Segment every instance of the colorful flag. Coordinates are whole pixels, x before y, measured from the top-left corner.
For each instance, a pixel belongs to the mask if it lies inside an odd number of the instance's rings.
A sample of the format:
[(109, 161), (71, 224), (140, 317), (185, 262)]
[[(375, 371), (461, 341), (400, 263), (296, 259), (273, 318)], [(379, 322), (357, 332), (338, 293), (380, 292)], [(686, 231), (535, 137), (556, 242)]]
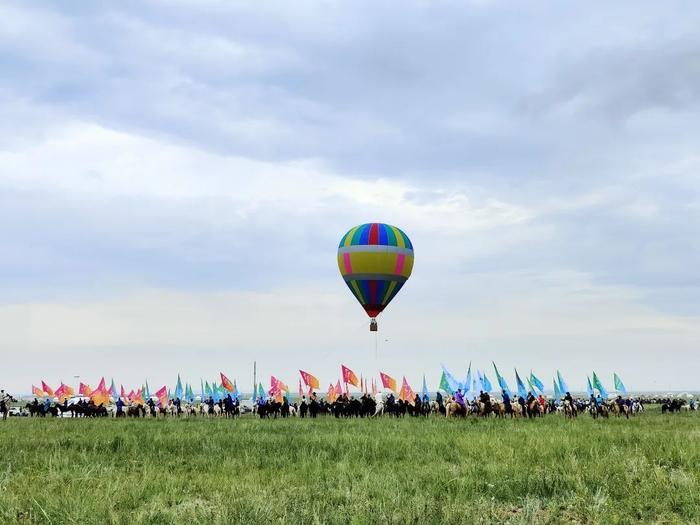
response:
[(144, 397), (147, 398), (151, 398), (151, 395), (149, 386), (147, 380), (145, 382), (145, 392)]
[(587, 375), (587, 392), (589, 397), (594, 395), (594, 392), (591, 383), (590, 379)]
[(397, 384), (396, 380), (387, 374), (380, 372), (380, 376), (382, 383), (384, 389), (388, 389), (397, 394)]
[(415, 403), (415, 394), (407, 382), (407, 381), (404, 375), (402, 382), (402, 385), (399, 396), (399, 399), (403, 400), (407, 402), (413, 406)]
[(191, 402), (194, 401), (195, 396), (194, 395), (191, 385), (188, 383), (185, 390), (186, 390), (185, 395), (187, 399)]
[(561, 400), (562, 394), (557, 383), (557, 379), (553, 379), (554, 393), (554, 400), (555, 404), (559, 404), (560, 400)]
[(559, 390), (562, 394), (562, 395), (567, 393), (568, 391), (569, 393), (569, 387), (564, 380), (564, 378), (559, 370), (557, 370), (557, 379), (559, 382)]
[(122, 398), (123, 401), (125, 401), (129, 399), (129, 397), (126, 393), (125, 389), (124, 389), (123, 385), (120, 385), (120, 393), (119, 397)]
[(617, 391), (627, 396), (627, 392), (625, 387), (619, 376), (615, 373), (614, 374), (614, 386)]
[(329, 386), (327, 393), (327, 399), (329, 403), (333, 403), (335, 401), (336, 397), (336, 393), (334, 385), (331, 383)]
[(423, 376), (422, 392), (421, 397), (422, 397), (422, 401), (429, 400), (429, 395), (426, 382), (425, 373)]
[(104, 377), (100, 382), (97, 388), (91, 392), (90, 397), (96, 406), (105, 405), (109, 404), (109, 393), (105, 386)]
[(276, 393), (281, 390), (280, 385), (280, 381), (276, 378), (273, 376), (271, 376), (271, 387), (268, 393), (271, 395), (277, 394)]
[(42, 379), (42, 389), (48, 396), (52, 397), (56, 394), (55, 393)]
[(357, 377), (353, 371), (344, 365), (341, 365), (342, 377), (344, 383), (353, 385), (353, 386), (357, 387), (359, 382)]
[(490, 393), (493, 389), (492, 385), (490, 381), (487, 377), (485, 371), (482, 375), (482, 382), (484, 389), (485, 392)]
[(43, 397), (45, 393), (44, 392), (44, 391), (37, 387), (33, 385), (32, 386), (32, 392), (34, 396), (39, 397)]
[(496, 363), (492, 361), (496, 376), (499, 387), (508, 394), (508, 396), (512, 398), (512, 393), (509, 388), (505, 379), (500, 374), (495, 364)]
[(221, 384), (224, 389), (229, 392), (233, 392), (234, 388), (232, 383), (226, 375), (225, 376), (223, 372), (220, 372)]
[(184, 398), (183, 397), (183, 386), (182, 386), (180, 374), (178, 373), (176, 386), (175, 387), (175, 398), (180, 399)]
[(299, 370), (301, 377), (303, 380), (305, 385), (311, 388), (320, 389), (320, 382), (316, 377), (309, 373), (303, 370)]
[(462, 386), (450, 372), (446, 368), (444, 365), (442, 365), (443, 375), (446, 379), (449, 389), (442, 389), (447, 392), (452, 393), (458, 389), (462, 387)]
[(373, 396), (377, 396), (378, 392), (375, 379), (373, 377), (372, 382), (372, 394)]
[(213, 392), (208, 382), (209, 381), (205, 382), (205, 392), (207, 397), (212, 397), (213, 399)]
[(96, 389), (94, 390), (102, 391), (106, 391), (106, 386), (105, 382), (104, 377), (102, 377)]
[(144, 404), (143, 390), (141, 389), (137, 389), (134, 393), (132, 400), (133, 403), (140, 404)]
[(536, 377), (532, 371), (531, 370), (530, 378), (530, 382), (542, 395), (544, 392), (544, 385), (541, 381), (541, 380)]
[(443, 370), (440, 381), (439, 385), (438, 390), (442, 390), (451, 395), (454, 393), (454, 392), (450, 385), (445, 371)]
[(258, 384), (259, 390), (258, 394), (264, 403), (267, 399), (267, 396), (261, 382)]
[(520, 377), (518, 374), (517, 369), (515, 369), (516, 381), (519, 396), (524, 397), (522, 398), (527, 398), (527, 392), (525, 386)]
[(335, 389), (336, 396), (341, 396), (343, 392), (342, 391), (340, 380), (338, 380), (336, 384)]
[(80, 381), (79, 388), (79, 394), (80, 396), (89, 397), (92, 392), (92, 391), (88, 385), (81, 382)]
[(167, 406), (168, 402), (168, 395), (166, 386), (164, 386), (157, 391), (156, 391), (155, 395), (158, 399), (160, 406), (163, 407)]
[(607, 399), (608, 398), (608, 394), (595, 372), (593, 372), (593, 386), (598, 390), (600, 394), (603, 399)]

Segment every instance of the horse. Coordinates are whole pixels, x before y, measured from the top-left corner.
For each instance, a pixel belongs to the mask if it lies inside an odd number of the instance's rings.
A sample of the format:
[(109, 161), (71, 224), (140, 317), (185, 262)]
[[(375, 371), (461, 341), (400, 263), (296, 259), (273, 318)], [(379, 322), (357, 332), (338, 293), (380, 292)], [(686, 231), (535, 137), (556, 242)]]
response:
[(448, 418), (460, 416), (461, 417), (466, 417), (467, 413), (466, 406), (462, 406), (454, 400), (449, 400), (446, 405), (446, 417)]
[(544, 414), (544, 409), (540, 402), (536, 398), (531, 401), (527, 407), (528, 411), (528, 418), (536, 417), (540, 417)]
[(576, 418), (577, 414), (577, 410), (575, 405), (574, 405), (567, 399), (565, 399), (563, 403), (563, 409), (566, 417), (569, 418)]

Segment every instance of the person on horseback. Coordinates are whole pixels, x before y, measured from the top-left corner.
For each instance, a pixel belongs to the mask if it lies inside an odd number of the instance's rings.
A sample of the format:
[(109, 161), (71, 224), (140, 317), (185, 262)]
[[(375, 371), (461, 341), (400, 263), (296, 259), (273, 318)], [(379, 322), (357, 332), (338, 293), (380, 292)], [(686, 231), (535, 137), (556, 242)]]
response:
[(304, 418), (305, 417), (307, 412), (308, 406), (306, 402), (306, 398), (307, 397), (303, 396), (302, 397), (299, 409), (299, 414), (300, 418)]
[(509, 394), (504, 390), (506, 389), (502, 390), (502, 398), (506, 412), (507, 413), (511, 413), (512, 411), (511, 400)]
[(459, 387), (455, 393), (455, 402), (460, 405), (463, 409), (466, 409), (466, 407), (464, 399), (460, 388)]
[(0, 392), (0, 412), (2, 415), (2, 419), (3, 421), (7, 420), (9, 409), (9, 403), (14, 400), (11, 395), (5, 393), (3, 388)]
[(567, 391), (565, 395), (564, 400), (569, 402), (571, 407), (575, 407), (574, 402), (572, 395)]
[(490, 395), (486, 392), (481, 391), (479, 396), (479, 400), (484, 406), (484, 415), (488, 415), (491, 411), (491, 400)]

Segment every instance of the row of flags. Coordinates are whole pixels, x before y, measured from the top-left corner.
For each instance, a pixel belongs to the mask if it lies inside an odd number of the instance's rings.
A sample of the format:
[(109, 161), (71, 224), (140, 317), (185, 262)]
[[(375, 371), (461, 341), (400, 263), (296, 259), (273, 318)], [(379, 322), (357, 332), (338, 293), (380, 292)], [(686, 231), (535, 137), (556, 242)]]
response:
[[(179, 373), (173, 394), (165, 385), (152, 395), (147, 381), (139, 388), (126, 392), (123, 386), (118, 391), (113, 380), (108, 388), (103, 377), (95, 389), (81, 382), (78, 389), (78, 395), (91, 398), (97, 404), (107, 404), (110, 399), (121, 399), (125, 402), (143, 403), (155, 397), (163, 407), (172, 399), (194, 401), (196, 397), (190, 383), (182, 383)], [(491, 392), (495, 389), (485, 373), (478, 369), (473, 374), (470, 362), (464, 382), (460, 382), (442, 364), (442, 373), (438, 389), (452, 395), (459, 389), (466, 396), (475, 395), (480, 391)], [(329, 400), (333, 401), (343, 394), (349, 395), (349, 385), (354, 386), (364, 394), (377, 395), (379, 388), (374, 378), (369, 381), (346, 366), (341, 364), (341, 377), (335, 384), (330, 383), (326, 393)], [(200, 400), (211, 398), (216, 402), (229, 396), (240, 399), (240, 393), (236, 384), (220, 371), (220, 383), (200, 380)], [(280, 402), (284, 399), (290, 400), (290, 390), (287, 384), (271, 375), (269, 390), (265, 390), (262, 383), (253, 386), (254, 398), (260, 398), (265, 402), (269, 396)], [(381, 387), (398, 395), (400, 399), (413, 404), (415, 393), (403, 375), (400, 388), (397, 380), (385, 372), (380, 371)], [(32, 394), (38, 397), (58, 398), (61, 403), (75, 395), (74, 389), (63, 383), (55, 390), (42, 380), (40, 389), (32, 384)], [(530, 392), (544, 394), (545, 384), (531, 371), (524, 381), (515, 368), (515, 379), (518, 395), (524, 397)], [(299, 370), (298, 393), (299, 398), (321, 388), (320, 380), (308, 371)], [(594, 396), (596, 390), (606, 400), (609, 394), (594, 371), (592, 377), (587, 377), (587, 393)], [(558, 369), (553, 381), (554, 399), (560, 399), (570, 389)], [(506, 391), (511, 398), (513, 394), (496, 365), (492, 362), (499, 389)], [(620, 377), (614, 373), (614, 390), (626, 395), (627, 391)], [(430, 397), (424, 374), (420, 398)]]

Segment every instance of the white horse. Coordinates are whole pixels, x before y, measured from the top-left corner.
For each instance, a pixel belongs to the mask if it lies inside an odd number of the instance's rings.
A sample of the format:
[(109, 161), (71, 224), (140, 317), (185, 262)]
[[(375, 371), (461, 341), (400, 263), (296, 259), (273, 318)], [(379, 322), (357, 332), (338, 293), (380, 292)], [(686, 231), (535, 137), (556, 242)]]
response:
[(385, 410), (385, 406), (386, 400), (388, 396), (386, 394), (382, 394), (377, 396), (376, 397), (376, 406), (374, 415), (375, 417), (384, 415)]

